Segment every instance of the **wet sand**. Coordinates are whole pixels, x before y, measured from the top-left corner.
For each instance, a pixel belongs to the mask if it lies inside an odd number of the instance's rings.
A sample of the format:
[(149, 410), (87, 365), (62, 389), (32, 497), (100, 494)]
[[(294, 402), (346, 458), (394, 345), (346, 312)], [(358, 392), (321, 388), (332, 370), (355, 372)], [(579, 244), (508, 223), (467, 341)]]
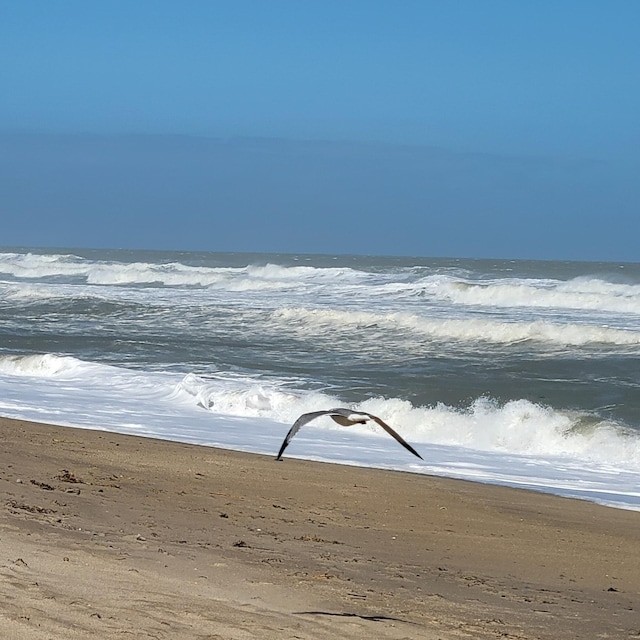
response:
[(0, 418), (0, 638), (11, 640), (144, 638), (189, 639), (376, 638), (442, 640), (462, 638), (553, 639), (640, 638), (640, 514), (527, 491), (432, 477), (268, 457), (101, 432), (55, 427)]

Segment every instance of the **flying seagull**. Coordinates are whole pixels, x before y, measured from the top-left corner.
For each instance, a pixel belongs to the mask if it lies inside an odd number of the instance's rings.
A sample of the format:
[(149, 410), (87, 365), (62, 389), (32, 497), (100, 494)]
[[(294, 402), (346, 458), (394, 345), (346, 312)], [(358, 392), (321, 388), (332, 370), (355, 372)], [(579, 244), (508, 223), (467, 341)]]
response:
[(285, 438), (278, 453), (276, 460), (281, 461), (283, 452), (289, 444), (291, 440), (303, 425), (323, 415), (328, 415), (337, 423), (342, 426), (351, 426), (357, 424), (364, 424), (370, 420), (374, 421), (410, 452), (422, 460), (422, 457), (397, 433), (388, 425), (378, 417), (372, 414), (361, 411), (355, 411), (344, 408), (336, 408), (328, 410), (311, 412), (301, 415), (294, 423)]

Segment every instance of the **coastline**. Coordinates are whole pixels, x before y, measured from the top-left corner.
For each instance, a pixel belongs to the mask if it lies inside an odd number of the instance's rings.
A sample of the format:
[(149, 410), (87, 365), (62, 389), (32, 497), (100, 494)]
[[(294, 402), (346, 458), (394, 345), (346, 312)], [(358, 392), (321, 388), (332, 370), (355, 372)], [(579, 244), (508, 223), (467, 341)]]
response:
[(277, 463), (270, 457), (131, 436), (0, 418), (0, 550), (0, 631), (11, 640), (63, 638), (253, 638), (416, 638), (446, 640), (456, 638), (634, 638), (640, 636), (640, 513), (535, 492), (436, 477), (289, 459)]

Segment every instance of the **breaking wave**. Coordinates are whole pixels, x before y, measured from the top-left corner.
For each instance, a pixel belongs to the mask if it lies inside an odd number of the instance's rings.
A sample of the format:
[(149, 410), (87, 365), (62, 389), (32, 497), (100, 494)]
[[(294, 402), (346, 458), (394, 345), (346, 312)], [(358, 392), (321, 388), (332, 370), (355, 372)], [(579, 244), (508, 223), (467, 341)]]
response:
[(21, 279), (58, 278), (62, 279), (81, 278), (88, 284), (99, 285), (155, 285), (171, 287), (201, 287), (224, 288), (237, 291), (259, 289), (270, 289), (298, 287), (313, 282), (318, 283), (344, 281), (351, 282), (366, 274), (347, 268), (317, 268), (308, 266), (252, 265), (241, 267), (219, 267), (191, 266), (176, 262), (163, 263), (95, 261), (68, 254), (64, 255), (50, 255), (5, 253), (0, 255), (0, 272)]
[(490, 318), (451, 318), (431, 319), (404, 312), (378, 313), (363, 311), (329, 310), (321, 309), (290, 308), (273, 311), (272, 318), (282, 324), (283, 330), (296, 332), (301, 334), (318, 333), (328, 334), (337, 331), (349, 331), (355, 329), (379, 329), (410, 332), (427, 339), (512, 344), (527, 341), (537, 341), (566, 346), (605, 345), (640, 346), (640, 333), (611, 327), (573, 323), (562, 324), (545, 320), (537, 320), (529, 322), (501, 321)]
[(508, 280), (500, 282), (481, 282), (443, 277), (428, 278), (421, 283), (424, 292), (428, 292), (438, 299), (458, 304), (494, 307), (526, 307), (540, 309), (578, 309), (594, 311), (640, 314), (640, 285), (611, 283), (597, 278), (580, 277), (568, 281), (548, 280)]

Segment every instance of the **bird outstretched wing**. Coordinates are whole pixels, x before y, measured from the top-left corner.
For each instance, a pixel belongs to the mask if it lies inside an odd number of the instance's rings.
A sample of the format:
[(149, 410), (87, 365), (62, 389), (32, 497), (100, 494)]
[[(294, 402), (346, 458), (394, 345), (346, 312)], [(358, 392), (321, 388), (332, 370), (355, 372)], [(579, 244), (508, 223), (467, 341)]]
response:
[[(335, 408), (335, 409), (306, 413), (300, 416), (294, 423), (287, 434), (283, 442), (276, 458), (278, 461), (282, 460), (282, 454), (292, 439), (302, 426), (318, 417), (325, 415), (329, 415), (339, 424), (346, 426), (359, 423), (363, 423), (368, 419), (373, 420), (404, 447), (414, 455), (422, 460), (422, 458), (413, 447), (406, 442), (401, 436), (388, 425), (378, 417), (370, 413), (343, 408)], [(351, 416), (368, 416), (364, 419), (356, 419)]]

